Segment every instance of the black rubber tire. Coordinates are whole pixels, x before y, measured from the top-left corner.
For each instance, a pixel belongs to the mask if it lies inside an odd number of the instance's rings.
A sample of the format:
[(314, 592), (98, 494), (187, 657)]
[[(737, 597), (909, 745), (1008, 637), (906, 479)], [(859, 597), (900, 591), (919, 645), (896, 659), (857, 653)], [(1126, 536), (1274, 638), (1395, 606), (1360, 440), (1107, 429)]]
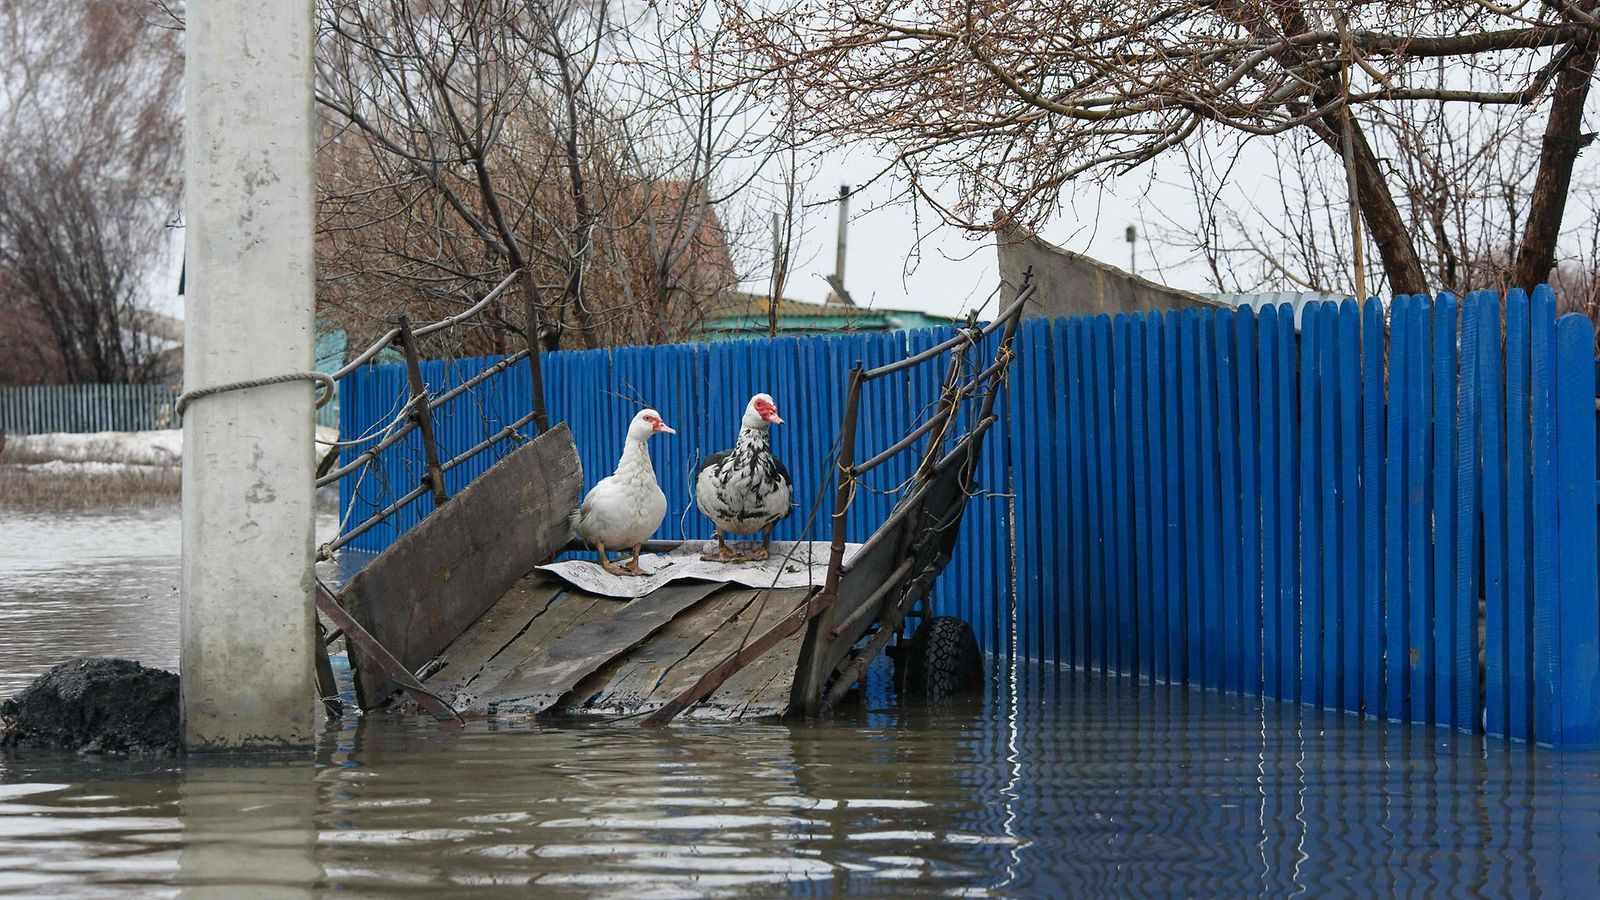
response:
[(903, 693), (908, 697), (932, 700), (940, 700), (981, 687), (984, 675), (984, 659), (973, 630), (965, 621), (953, 617), (937, 616), (923, 621), (914, 633), (906, 653), (904, 664)]

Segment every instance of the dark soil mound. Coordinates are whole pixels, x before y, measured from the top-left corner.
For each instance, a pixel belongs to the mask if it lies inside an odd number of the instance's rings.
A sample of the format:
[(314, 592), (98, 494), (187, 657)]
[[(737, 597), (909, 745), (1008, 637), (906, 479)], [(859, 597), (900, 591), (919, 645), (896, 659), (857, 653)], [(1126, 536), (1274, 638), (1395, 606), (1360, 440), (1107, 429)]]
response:
[(180, 748), (179, 702), (179, 676), (123, 659), (81, 658), (58, 664), (13, 698), (0, 703), (0, 747), (67, 749), (83, 753), (177, 753)]

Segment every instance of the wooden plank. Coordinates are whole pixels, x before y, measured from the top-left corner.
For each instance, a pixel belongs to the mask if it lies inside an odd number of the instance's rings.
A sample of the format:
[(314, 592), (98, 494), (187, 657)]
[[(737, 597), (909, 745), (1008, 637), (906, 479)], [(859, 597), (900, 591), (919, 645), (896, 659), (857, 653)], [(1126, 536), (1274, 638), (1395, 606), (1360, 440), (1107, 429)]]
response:
[(774, 591), (759, 591), (750, 604), (699, 643), (686, 657), (668, 669), (642, 705), (642, 709), (658, 709), (677, 698), (696, 684), (704, 675), (723, 663), (742, 647), (763, 635), (801, 606), (812, 591), (809, 587)]
[(533, 620), (544, 612), (564, 589), (564, 582), (536, 572), (519, 581), (464, 634), (449, 646), (438, 658), (439, 665), (427, 680), (428, 686), (453, 702), (455, 695), (475, 679), (483, 667), (527, 628)]
[[(499, 461), (452, 500), (421, 521), (352, 578), (341, 596), (344, 607), (405, 666), (414, 672), (460, 636), (523, 575), (565, 546), (568, 536), (567, 514), (577, 503), (583, 477), (575, 446), (566, 425), (558, 425)], [(364, 709), (379, 705), (395, 690), (395, 683), (357, 653), (351, 661), (357, 672), (358, 703)]]
[(544, 612), (534, 618), (525, 629), (483, 666), (477, 676), (457, 694), (457, 707), (481, 714), (502, 697), (495, 690), (508, 673), (532, 654), (575, 629), (585, 627), (612, 614), (621, 603), (609, 598), (602, 598), (576, 591), (565, 590), (552, 601)]
[(670, 584), (627, 604), (612, 604), (609, 614), (598, 618), (588, 617), (582, 627), (572, 627), (563, 634), (532, 651), (494, 686), (485, 689), (485, 698), (492, 694), (501, 714), (537, 715), (549, 709), (584, 678), (646, 639), (679, 614), (721, 588), (717, 583)]
[(1533, 741), (1532, 614), (1531, 591), (1531, 502), (1529, 448), (1529, 304), (1526, 292), (1515, 288), (1506, 295), (1506, 609), (1506, 677), (1507, 735), (1516, 740)]
[(804, 637), (803, 631), (798, 631), (781, 642), (759, 660), (734, 675), (710, 696), (685, 714), (687, 718), (725, 721), (780, 717), (786, 714), (790, 706), (792, 685)]
[(759, 592), (743, 588), (726, 588), (671, 621), (647, 642), (579, 684), (573, 691), (573, 703), (583, 705), (595, 712), (627, 714), (637, 711), (656, 688), (667, 671), (690, 655), (696, 647), (751, 604)]
[(1595, 553), (1597, 545), (1596, 508), (1595, 339), (1593, 322), (1579, 314), (1564, 315), (1556, 329), (1558, 380), (1556, 386), (1557, 491), (1560, 527), (1558, 551), (1560, 660), (1557, 706), (1561, 746), (1568, 748), (1589, 748), (1600, 742), (1600, 609)]

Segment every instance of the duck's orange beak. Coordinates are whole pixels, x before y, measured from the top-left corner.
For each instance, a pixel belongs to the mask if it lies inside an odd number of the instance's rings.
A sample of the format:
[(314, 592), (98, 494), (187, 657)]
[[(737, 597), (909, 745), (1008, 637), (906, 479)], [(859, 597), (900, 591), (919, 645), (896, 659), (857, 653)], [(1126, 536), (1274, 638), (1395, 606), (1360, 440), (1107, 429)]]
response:
[(660, 433), (674, 434), (678, 433), (673, 428), (669, 426), (663, 421), (657, 420), (655, 423), (653, 430)]

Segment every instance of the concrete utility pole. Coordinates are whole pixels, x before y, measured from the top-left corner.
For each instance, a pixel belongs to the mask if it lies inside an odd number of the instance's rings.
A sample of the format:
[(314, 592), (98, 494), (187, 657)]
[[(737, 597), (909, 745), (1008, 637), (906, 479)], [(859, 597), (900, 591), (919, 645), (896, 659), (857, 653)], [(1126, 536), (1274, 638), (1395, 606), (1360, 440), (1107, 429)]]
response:
[(1136, 250), (1137, 232), (1135, 226), (1131, 225), (1127, 226), (1125, 233), (1125, 238), (1130, 248), (1130, 267), (1129, 272), (1132, 274), (1137, 274), (1137, 265)]
[[(312, 1), (261, 3), (256, 0), (190, 0), (186, 28), (186, 248), (188, 262), (184, 361), (186, 390), (307, 370), (313, 365), (313, 210)], [(309, 745), (314, 737), (312, 383), (298, 381), (201, 397), (188, 407), (184, 418), (181, 693), (184, 739), (190, 750)]]
[(837, 235), (835, 272), (832, 280), (835, 297), (839, 303), (849, 303), (844, 287), (849, 217), (850, 184), (842, 184), (839, 189)]

